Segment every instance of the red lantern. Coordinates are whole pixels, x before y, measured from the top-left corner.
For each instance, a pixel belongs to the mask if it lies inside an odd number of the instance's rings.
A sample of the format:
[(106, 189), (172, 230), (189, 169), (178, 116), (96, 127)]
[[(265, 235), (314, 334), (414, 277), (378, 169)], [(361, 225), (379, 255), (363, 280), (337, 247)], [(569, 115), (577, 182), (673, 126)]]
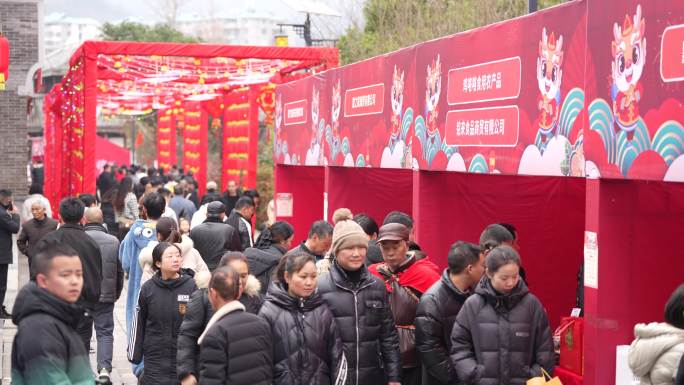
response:
[(7, 81), (9, 74), (8, 70), (9, 66), (9, 60), (10, 48), (8, 40), (6, 39), (4, 35), (0, 34), (0, 90), (5, 90), (5, 82)]

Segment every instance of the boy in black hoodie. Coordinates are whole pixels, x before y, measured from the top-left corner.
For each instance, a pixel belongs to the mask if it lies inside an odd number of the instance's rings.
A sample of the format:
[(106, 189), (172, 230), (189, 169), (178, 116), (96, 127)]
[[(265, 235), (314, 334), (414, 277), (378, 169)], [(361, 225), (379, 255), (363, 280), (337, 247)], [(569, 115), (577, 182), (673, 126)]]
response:
[(94, 378), (89, 363), (88, 353), (76, 329), (77, 324), (83, 313), (84, 309), (76, 304), (83, 287), (83, 269), (77, 252), (63, 243), (49, 242), (36, 256), (32, 266), (35, 273), (35, 279), (23, 287), (17, 297), (13, 313), (13, 322), (19, 326), (13, 342), (11, 362), (13, 383), (37, 385), (68, 384), (78, 385), (93, 384)]

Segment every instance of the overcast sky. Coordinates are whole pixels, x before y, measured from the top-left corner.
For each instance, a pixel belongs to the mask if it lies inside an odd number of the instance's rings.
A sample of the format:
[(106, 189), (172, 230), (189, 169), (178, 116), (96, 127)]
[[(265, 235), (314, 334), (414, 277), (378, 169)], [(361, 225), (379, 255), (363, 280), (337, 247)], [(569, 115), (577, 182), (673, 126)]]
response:
[[(86, 17), (95, 19), (101, 22), (114, 22), (129, 18), (143, 18), (152, 21), (161, 21), (160, 5), (165, 4), (167, 0), (44, 0), (45, 16), (56, 11), (74, 17)], [(256, 10), (275, 14), (279, 16), (285, 16), (288, 22), (303, 22), (304, 16), (294, 11), (281, 0), (254, 0), (247, 2), (240, 0), (181, 0), (181, 7), (178, 14), (191, 13), (196, 13), (200, 15), (208, 15), (224, 11), (228, 12), (231, 8), (247, 6)], [(330, 5), (343, 16), (338, 20), (342, 25), (346, 25), (353, 21), (360, 22), (362, 5), (365, 0), (313, 0)], [(314, 21), (314, 28), (324, 29), (332, 22), (323, 18)]]

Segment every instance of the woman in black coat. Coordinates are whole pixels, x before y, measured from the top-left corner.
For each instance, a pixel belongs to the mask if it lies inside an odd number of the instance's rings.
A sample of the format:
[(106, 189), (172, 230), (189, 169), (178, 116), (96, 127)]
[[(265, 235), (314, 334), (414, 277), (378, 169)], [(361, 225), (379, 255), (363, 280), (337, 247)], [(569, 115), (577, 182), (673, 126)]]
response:
[(520, 259), (516, 251), (508, 246), (498, 246), (486, 255), (486, 274), (480, 282), (473, 295), (465, 302), (458, 315), (451, 334), (451, 360), (462, 383), (468, 385), (497, 385), (501, 384), (524, 385), (528, 379), (542, 375), (542, 368), (551, 373), (554, 366), (554, 355), (552, 339), (548, 319), (540, 301), (530, 293), (519, 275)]
[(303, 252), (285, 255), (277, 267), (277, 281), (273, 282), (269, 288), (265, 301), (259, 313), (270, 324), (274, 342), (274, 385), (345, 385), (347, 373), (347, 363), (344, 355), (343, 346), (334, 317), (316, 289), (317, 272), (314, 257)]
[(186, 311), (186, 307), (190, 296), (196, 288), (192, 271), (179, 268), (182, 262), (181, 251), (174, 243), (161, 242), (153, 250), (153, 267), (156, 271), (152, 278), (143, 284), (139, 296), (138, 305), (132, 327), (133, 331), (129, 339), (128, 352), (128, 359), (133, 363), (138, 364), (144, 360), (144, 371), (139, 380), (140, 385), (171, 385), (180, 383), (176, 374), (176, 348), (179, 329)]

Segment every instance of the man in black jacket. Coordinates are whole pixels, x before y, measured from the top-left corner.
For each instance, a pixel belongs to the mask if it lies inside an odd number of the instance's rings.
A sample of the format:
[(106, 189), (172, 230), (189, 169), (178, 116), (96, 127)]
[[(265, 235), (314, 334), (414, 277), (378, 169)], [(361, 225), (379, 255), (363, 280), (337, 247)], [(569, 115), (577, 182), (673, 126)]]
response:
[(20, 216), (17, 209), (12, 202), (12, 192), (3, 188), (0, 192), (0, 305), (3, 305), (0, 309), (0, 318), (7, 319), (11, 318), (11, 314), (5, 309), (4, 302), (7, 285), (8, 265), (13, 263), (12, 238), (12, 234), (18, 233), (20, 228)]
[(385, 284), (378, 278), (370, 274), (364, 264), (368, 242), (368, 238), (358, 224), (350, 220), (344, 220), (337, 223), (334, 229), (331, 253), (334, 259), (330, 272), (319, 279), (318, 288), (325, 302), (333, 313), (344, 344), (344, 349), (348, 362), (348, 385), (376, 385), (383, 384), (396, 385), (400, 384), (401, 362), (398, 337), (388, 300)]
[(250, 247), (254, 247), (254, 242), (252, 234), (251, 218), (255, 213), (255, 204), (251, 197), (244, 195), (239, 198), (235, 206), (235, 208), (230, 214), (226, 222), (227, 223), (232, 226), (238, 231), (241, 244), (241, 251), (243, 251)]
[[(198, 340), (214, 313), (208, 297), (208, 289), (210, 278), (206, 280), (202, 278), (196, 277), (198, 288), (191, 294), (183, 321), (179, 330), (177, 345), (177, 372), (182, 384), (195, 384), (199, 375), (198, 366), (199, 351)], [(245, 307), (245, 311), (254, 314), (259, 312), (263, 299), (260, 293), (260, 283), (249, 271), (248, 264), (244, 255), (240, 252), (228, 252), (222, 257), (217, 269), (228, 265), (238, 273), (242, 292), (239, 300)]]
[(258, 316), (246, 312), (244, 306), (237, 300), (240, 294), (239, 285), (239, 275), (229, 265), (218, 269), (213, 273), (209, 288), (209, 300), (216, 311), (210, 320), (203, 334), (199, 338), (200, 352), (199, 367), (199, 385), (266, 385), (272, 383), (273, 361), (273, 350), (271, 330), (267, 322)]
[(333, 227), (328, 222), (323, 220), (315, 221), (310, 228), (307, 239), (298, 246), (289, 252), (303, 252), (312, 256), (318, 261), (323, 259), (331, 246), (332, 240)]
[(92, 238), (85, 233), (83, 226), (84, 211), (85, 207), (82, 201), (73, 197), (66, 197), (60, 203), (59, 210), (62, 224), (59, 229), (43, 237), (39, 243), (38, 248), (39, 252), (44, 250), (51, 240), (66, 244), (77, 252), (83, 268), (83, 289), (78, 304), (86, 308), (86, 313), (82, 316), (77, 329), (83, 340), (88, 352), (90, 348), (90, 341), (92, 334), (93, 323), (92, 314), (93, 310), (100, 299), (102, 275), (102, 260), (99, 247)]
[(444, 270), (441, 279), (432, 286), (420, 299), (415, 322), (416, 328), (416, 344), (422, 363), (422, 385), (457, 384), (458, 378), (449, 357), (451, 346), (451, 332), (457, 315), (465, 301), (470, 295), (484, 273), (484, 256), (477, 245), (459, 241), (451, 246), (448, 256), (448, 268)]
[(224, 204), (219, 201), (215, 201), (207, 204), (207, 219), (201, 224), (192, 229), (189, 236), (193, 241), (196, 248), (211, 271), (217, 268), (219, 261), (226, 251), (242, 251), (236, 229), (232, 226), (224, 222), (225, 214)]
[(42, 237), (57, 229), (59, 223), (54, 219), (47, 217), (45, 203), (39, 200), (35, 200), (30, 207), (33, 218), (26, 221), (22, 224), (21, 230), (17, 239), (17, 246), (20, 252), (27, 256), (28, 260), (29, 272), (32, 265), (32, 260), (35, 256), (37, 252), (36, 247)]
[(122, 292), (124, 275), (121, 263), (118, 257), (118, 251), (120, 244), (116, 237), (107, 233), (107, 229), (103, 225), (103, 213), (98, 207), (88, 207), (85, 213), (86, 224), (85, 231), (97, 244), (101, 252), (102, 260), (102, 275), (100, 299), (93, 309), (93, 316), (97, 342), (97, 370), (101, 379), (109, 379), (109, 374), (112, 370), (113, 340), (114, 321), (113, 317), (114, 305)]
[(13, 341), (11, 362), (13, 383), (18, 384), (46, 385), (61, 384), (82, 384), (93, 383), (93, 376), (90, 368), (88, 354), (79, 335), (75, 329), (83, 313), (83, 308), (75, 304), (79, 298), (83, 284), (82, 267), (76, 251), (64, 244), (52, 241), (48, 243), (44, 251), (37, 254), (34, 263), (35, 279), (23, 287), (17, 296), (15, 304), (13, 321), (18, 327)]

